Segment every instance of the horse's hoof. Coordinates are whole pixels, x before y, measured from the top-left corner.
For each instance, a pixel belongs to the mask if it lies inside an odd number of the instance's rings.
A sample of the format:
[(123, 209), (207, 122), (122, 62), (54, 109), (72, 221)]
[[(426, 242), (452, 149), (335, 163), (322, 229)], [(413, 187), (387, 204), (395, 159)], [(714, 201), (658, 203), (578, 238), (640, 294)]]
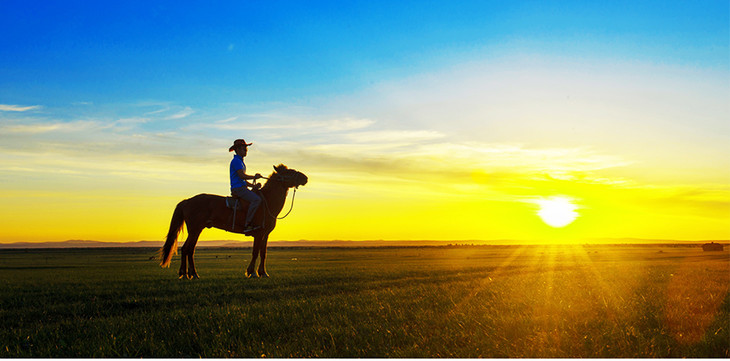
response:
[(256, 278), (260, 276), (256, 273), (255, 272), (253, 273), (246, 272), (245, 276), (247, 277), (245, 278)]
[(265, 272), (262, 273), (261, 274), (260, 272), (259, 277), (264, 278), (269, 278), (269, 275)]
[(190, 279), (199, 279), (200, 277), (199, 278), (198, 274), (194, 274), (187, 277)]
[(180, 276), (179, 274), (179, 279), (181, 280), (183, 279), (187, 279), (187, 275), (183, 274), (181, 274)]

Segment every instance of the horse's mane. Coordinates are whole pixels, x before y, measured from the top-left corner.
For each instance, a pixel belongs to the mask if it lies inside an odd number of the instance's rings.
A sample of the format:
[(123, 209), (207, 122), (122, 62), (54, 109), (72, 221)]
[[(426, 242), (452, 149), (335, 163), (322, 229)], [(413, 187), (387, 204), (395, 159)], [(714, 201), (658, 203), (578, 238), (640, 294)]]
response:
[(275, 169), (275, 171), (270, 174), (268, 178), (269, 178), (262, 188), (262, 190), (267, 189), (270, 185), (269, 183), (274, 176), (277, 175), (279, 170), (288, 170), (288, 167), (282, 164), (278, 164), (280, 165), (274, 167)]

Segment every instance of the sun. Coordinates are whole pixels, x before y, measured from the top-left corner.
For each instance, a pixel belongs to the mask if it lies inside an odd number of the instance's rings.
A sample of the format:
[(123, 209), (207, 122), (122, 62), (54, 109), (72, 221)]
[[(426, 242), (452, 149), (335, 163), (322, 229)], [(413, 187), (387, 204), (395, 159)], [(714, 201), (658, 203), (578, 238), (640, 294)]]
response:
[(570, 201), (571, 199), (564, 197), (553, 197), (545, 199), (537, 200), (534, 202), (539, 205), (540, 209), (537, 211), (537, 215), (547, 224), (552, 227), (559, 228), (564, 227), (572, 223), (579, 215), (576, 211), (578, 207)]

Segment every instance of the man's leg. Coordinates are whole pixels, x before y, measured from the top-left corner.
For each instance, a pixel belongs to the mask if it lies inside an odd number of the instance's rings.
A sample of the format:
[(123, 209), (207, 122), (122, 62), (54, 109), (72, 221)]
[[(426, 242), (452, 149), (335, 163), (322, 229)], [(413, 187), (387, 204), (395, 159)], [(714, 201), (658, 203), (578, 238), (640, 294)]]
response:
[(261, 198), (256, 194), (252, 191), (244, 187), (235, 189), (235, 194), (240, 198), (248, 202), (249, 204), (247, 212), (246, 220), (245, 225), (247, 227), (249, 226), (261, 202)]

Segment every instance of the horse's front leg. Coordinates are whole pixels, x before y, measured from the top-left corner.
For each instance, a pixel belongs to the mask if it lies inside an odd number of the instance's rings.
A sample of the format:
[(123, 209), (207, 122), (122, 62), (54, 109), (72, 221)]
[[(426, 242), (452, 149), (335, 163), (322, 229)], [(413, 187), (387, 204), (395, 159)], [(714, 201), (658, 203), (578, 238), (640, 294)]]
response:
[(260, 244), (260, 236), (255, 236), (254, 238), (252, 256), (250, 263), (246, 271), (246, 277), (250, 278), (253, 277), (257, 277), (260, 275), (256, 272), (255, 268), (257, 257), (258, 259)]
[(269, 234), (267, 232), (261, 239), (259, 249), (259, 251), (261, 259), (259, 266), (258, 273), (260, 277), (265, 277), (265, 278), (269, 277), (269, 276), (266, 271), (265, 266), (267, 247), (268, 238)]

